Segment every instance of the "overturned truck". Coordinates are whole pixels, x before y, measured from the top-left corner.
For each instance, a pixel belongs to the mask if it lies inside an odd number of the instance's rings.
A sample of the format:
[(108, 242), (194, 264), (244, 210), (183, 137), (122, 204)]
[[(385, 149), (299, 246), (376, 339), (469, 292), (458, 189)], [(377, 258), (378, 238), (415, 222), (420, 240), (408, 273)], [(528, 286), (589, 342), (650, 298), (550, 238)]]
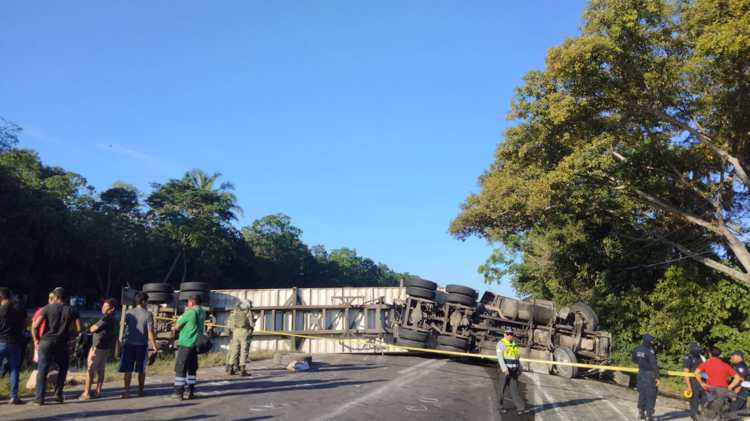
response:
[[(470, 288), (458, 285), (449, 285), (440, 290), (434, 282), (420, 279), (412, 279), (405, 282), (405, 301), (396, 307), (396, 324), (393, 334), (395, 343), (413, 348), (431, 348), (448, 351), (480, 353), (493, 355), (497, 344), (506, 328), (511, 328), (517, 341), (522, 349), (522, 357), (539, 360), (575, 363), (605, 364), (609, 361), (612, 339), (610, 333), (598, 330), (598, 318), (590, 306), (580, 302), (568, 307), (556, 308), (552, 302), (544, 300), (519, 300), (487, 292), (478, 300), (477, 292)], [(539, 363), (526, 363), (527, 369), (554, 373), (566, 377), (575, 377), (580, 373), (577, 367)]]
[[(611, 338), (609, 333), (598, 330), (598, 318), (588, 305), (581, 303), (557, 309), (550, 301), (519, 300), (487, 292), (479, 299), (477, 292), (465, 286), (451, 285), (439, 289), (434, 282), (415, 278), (405, 281), (402, 287), (348, 287), (214, 290), (205, 282), (184, 282), (177, 291), (169, 284), (145, 284), (139, 289), (149, 294), (148, 307), (156, 317), (157, 344), (164, 350), (174, 349), (174, 335), (171, 328), (173, 318), (183, 312), (187, 296), (200, 294), (210, 321), (224, 325), (230, 312), (238, 301), (252, 301), (256, 329), (251, 346), (253, 350), (306, 352), (310, 353), (375, 352), (383, 348), (377, 344), (384, 342), (415, 349), (435, 349), (447, 351), (494, 354), (496, 344), (506, 327), (512, 328), (521, 347), (523, 357), (547, 361), (578, 362), (601, 364), (609, 361)], [(527, 364), (526, 369), (549, 372), (573, 378), (580, 370), (569, 366), (542, 364)], [(208, 325), (206, 333), (217, 348), (228, 343), (228, 330)], [(125, 288), (122, 295), (123, 313), (132, 305), (136, 289)]]

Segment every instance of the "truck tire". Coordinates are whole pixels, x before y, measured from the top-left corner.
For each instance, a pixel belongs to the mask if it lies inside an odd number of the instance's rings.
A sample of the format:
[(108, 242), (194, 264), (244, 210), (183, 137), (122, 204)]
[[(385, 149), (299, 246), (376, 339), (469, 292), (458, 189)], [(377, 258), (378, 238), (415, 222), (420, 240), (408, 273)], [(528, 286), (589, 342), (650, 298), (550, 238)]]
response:
[(164, 283), (147, 283), (142, 285), (142, 291), (146, 293), (171, 293), (174, 291), (170, 284)]
[(414, 287), (421, 288), (433, 291), (437, 289), (437, 284), (431, 281), (418, 278), (409, 278), (404, 281), (404, 287)]
[(472, 298), (476, 299), (477, 295), (477, 291), (471, 288), (459, 285), (446, 285), (446, 292), (449, 293), (460, 294), (472, 297)]
[(171, 301), (173, 297), (173, 293), (157, 292), (146, 292), (148, 297), (147, 302), (157, 304), (164, 303), (168, 301)]
[(180, 284), (180, 291), (209, 291), (210, 289), (208, 283), (204, 282), (185, 282)]
[(400, 345), (413, 348), (424, 348), (426, 347), (424, 343), (422, 342), (415, 341), (411, 340), (398, 338), (396, 341), (396, 345)]
[(429, 300), (434, 300), (435, 296), (435, 292), (436, 291), (418, 287), (406, 287), (406, 294), (413, 297), (421, 298)]
[(403, 339), (419, 342), (425, 342), (428, 338), (428, 333), (415, 330), (411, 329), (399, 328), (398, 333), (398, 339), (399, 341)]
[(585, 325), (590, 330), (597, 331), (599, 322), (598, 317), (591, 307), (587, 304), (579, 302), (575, 304), (570, 307), (570, 311), (576, 314), (576, 317), (582, 317)]
[[(557, 347), (554, 352), (554, 360), (557, 361), (571, 363), (577, 363), (577, 359), (575, 355), (571, 349), (563, 347)], [(570, 379), (576, 377), (578, 373), (578, 368), (572, 366), (555, 365), (553, 368), (554, 372), (559, 376)]]
[(476, 305), (476, 301), (474, 297), (456, 293), (447, 293), (446, 303), (452, 303), (464, 305), (466, 306), (473, 307)]
[(179, 291), (179, 301), (187, 301), (190, 296), (197, 295), (201, 296), (201, 305), (208, 305), (210, 298), (210, 293), (207, 291), (192, 291), (189, 290), (185, 291)]
[(438, 335), (437, 338), (437, 344), (447, 346), (458, 348), (462, 350), (466, 350), (468, 343), (467, 339), (455, 337), (447, 335)]

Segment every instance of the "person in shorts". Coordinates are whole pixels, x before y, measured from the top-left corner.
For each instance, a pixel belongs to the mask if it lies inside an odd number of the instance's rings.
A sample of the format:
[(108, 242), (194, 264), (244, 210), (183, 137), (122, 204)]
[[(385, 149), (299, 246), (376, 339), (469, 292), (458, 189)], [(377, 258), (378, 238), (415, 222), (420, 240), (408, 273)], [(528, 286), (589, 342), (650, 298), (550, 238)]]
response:
[(148, 297), (147, 293), (139, 292), (135, 295), (136, 307), (127, 311), (124, 317), (124, 329), (122, 339), (122, 354), (119, 368), (119, 372), (123, 373), (124, 387), (123, 398), (130, 398), (130, 386), (133, 372), (138, 372), (139, 396), (144, 396), (144, 390), (146, 374), (145, 369), (148, 358), (148, 345), (155, 351), (157, 347), (155, 341), (153, 314), (146, 309)]
[(82, 400), (89, 400), (91, 396), (90, 389), (95, 376), (97, 379), (96, 389), (93, 396), (97, 397), (101, 395), (105, 372), (106, 363), (111, 350), (114, 346), (117, 328), (115, 318), (116, 303), (114, 299), (109, 299), (104, 301), (102, 308), (102, 318), (96, 323), (89, 328), (89, 332), (93, 335), (92, 344), (87, 357), (87, 372), (84, 386), (84, 390), (79, 399)]

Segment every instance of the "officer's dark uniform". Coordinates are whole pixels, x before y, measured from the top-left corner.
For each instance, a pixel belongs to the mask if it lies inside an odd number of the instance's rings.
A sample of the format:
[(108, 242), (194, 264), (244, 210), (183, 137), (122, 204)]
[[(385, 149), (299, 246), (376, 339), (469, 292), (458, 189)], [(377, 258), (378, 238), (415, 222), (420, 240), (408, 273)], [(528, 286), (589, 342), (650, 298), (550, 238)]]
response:
[[(698, 411), (700, 402), (705, 392), (696, 378), (690, 378), (690, 383), (693, 394), (690, 400), (690, 417), (697, 420)], [(689, 351), (683, 362), (683, 368), (688, 369), (690, 373), (694, 373), (696, 369), (703, 361), (700, 354), (700, 347), (696, 342), (692, 342), (689, 346)]]
[[(732, 404), (731, 411), (735, 411), (744, 410), (747, 406), (747, 402), (749, 391), (747, 388), (741, 388), (736, 400)], [(745, 381), (750, 381), (750, 373), (747, 366), (744, 361), (743, 361), (734, 366), (734, 368), (738, 375)]]
[(658, 370), (655, 353), (652, 346), (653, 336), (645, 334), (641, 345), (634, 350), (631, 358), (632, 362), (638, 364), (639, 370), (637, 377), (637, 388), (639, 393), (638, 402), (638, 406), (640, 417), (649, 421), (653, 420), (657, 393), (656, 381), (658, 377)]

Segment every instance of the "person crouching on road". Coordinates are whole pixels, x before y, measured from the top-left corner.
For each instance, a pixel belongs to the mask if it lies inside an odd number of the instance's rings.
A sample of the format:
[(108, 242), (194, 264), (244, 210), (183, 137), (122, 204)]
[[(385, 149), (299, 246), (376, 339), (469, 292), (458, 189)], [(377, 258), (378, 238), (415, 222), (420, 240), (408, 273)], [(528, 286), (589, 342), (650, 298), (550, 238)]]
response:
[[(175, 389), (172, 397), (178, 400), (188, 399), (189, 400), (194, 397), (195, 386), (197, 382), (198, 357), (197, 348), (197, 343), (199, 335), (203, 333), (206, 316), (201, 306), (201, 295), (193, 295), (188, 298), (187, 304), (187, 308), (177, 321), (174, 326), (173, 330), (179, 334), (177, 342), (178, 350), (177, 350), (175, 366)], [(187, 385), (187, 397), (183, 396)]]
[[(690, 417), (694, 420), (698, 420), (698, 413), (699, 405), (704, 394), (704, 391), (697, 379), (691, 375), (684, 377), (687, 389), (691, 394), (689, 408)], [(701, 350), (700, 345), (696, 342), (690, 342), (688, 349), (688, 353), (684, 359), (683, 366), (683, 372), (692, 374), (705, 359), (701, 354)]]
[[(750, 373), (747, 366), (744, 361), (744, 354), (740, 351), (736, 351), (731, 354), (730, 359), (734, 367), (734, 369), (744, 383), (750, 381)], [(738, 411), (746, 409), (750, 389), (743, 387), (742, 383), (733, 390), (737, 394), (737, 398), (732, 404), (731, 411)]]
[(525, 410), (525, 403), (520, 393), (519, 381), (519, 377), (521, 373), (520, 356), (520, 351), (518, 346), (514, 339), (514, 334), (512, 328), (507, 327), (504, 333), (504, 337), (496, 344), (496, 353), (499, 366), (499, 406), (501, 414), (508, 413), (504, 405), (504, 397), (506, 388), (510, 388), (511, 395), (518, 414), (523, 414)]
[(116, 338), (116, 331), (117, 327), (114, 315), (116, 308), (116, 301), (113, 299), (106, 299), (102, 306), (102, 318), (90, 327), (89, 331), (93, 336), (92, 343), (87, 358), (87, 369), (83, 392), (78, 400), (89, 400), (91, 396), (91, 386), (95, 376), (97, 380), (96, 387), (93, 397), (100, 397), (104, 380), (106, 363), (111, 349), (113, 349)]
[(635, 348), (631, 357), (632, 362), (638, 365), (639, 370), (637, 376), (638, 404), (639, 418), (649, 421), (653, 420), (657, 395), (657, 387), (659, 383), (659, 371), (656, 360), (656, 355), (653, 346), (654, 337), (647, 333), (643, 338), (642, 344)]
[(251, 310), (251, 303), (240, 301), (235, 306), (228, 319), (229, 330), (231, 331), (231, 340), (227, 357), (226, 366), (226, 372), (231, 375), (239, 374), (243, 376), (248, 376), (249, 374), (246, 369), (249, 345), (249, 338), (252, 332), (254, 324), (254, 320)]
[(25, 402), (19, 399), (18, 393), (19, 383), (19, 375), (22, 361), (23, 347), (26, 342), (23, 333), (25, 328), (26, 314), (11, 303), (11, 294), (9, 288), (1, 287), (0, 290), (0, 364), (6, 359), (10, 374), (10, 397), (9, 404), (14, 405), (24, 404)]

